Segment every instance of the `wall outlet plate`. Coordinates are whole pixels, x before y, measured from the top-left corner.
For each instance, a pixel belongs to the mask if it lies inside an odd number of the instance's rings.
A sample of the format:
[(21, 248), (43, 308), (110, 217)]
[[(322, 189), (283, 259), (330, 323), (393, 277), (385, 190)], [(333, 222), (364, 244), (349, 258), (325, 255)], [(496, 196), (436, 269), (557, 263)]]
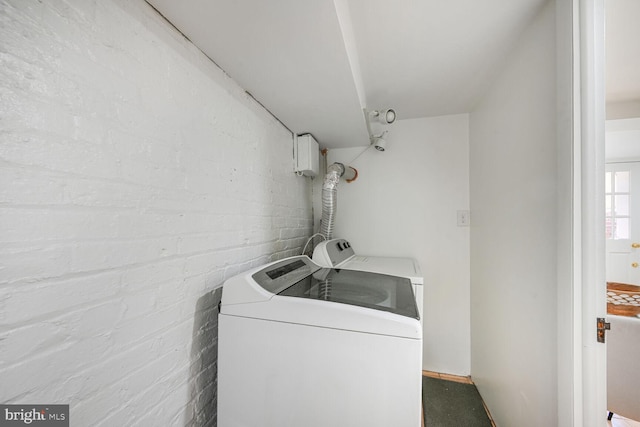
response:
[(457, 213), (457, 226), (470, 226), (470, 211), (468, 210), (458, 210)]

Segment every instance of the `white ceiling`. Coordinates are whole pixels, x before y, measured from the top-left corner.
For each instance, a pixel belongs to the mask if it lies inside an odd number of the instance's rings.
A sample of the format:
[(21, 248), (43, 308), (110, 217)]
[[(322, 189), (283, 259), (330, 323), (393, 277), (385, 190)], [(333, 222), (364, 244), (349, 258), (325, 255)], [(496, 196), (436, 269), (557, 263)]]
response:
[(499, 67), (524, 27), (540, 8), (545, 0), (467, 0), (445, 1), (406, 0), (400, 1), (375, 0), (348, 0), (356, 40), (367, 103), (373, 107), (394, 106), (400, 118), (415, 118), (470, 111)]
[(253, 96), (292, 131), (298, 133), (311, 132), (323, 147), (354, 146), (368, 144), (368, 136), (361, 105), (335, 6), (333, 0), (190, 0), (186, 1), (164, 0), (146, 0), (151, 4), (242, 87)]
[[(468, 112), (474, 107), (526, 25), (541, 8), (546, 0), (404, 0), (400, 1), (378, 0), (184, 0), (146, 0), (229, 75), (295, 133), (311, 132), (323, 147), (332, 148), (368, 145), (369, 139), (362, 109), (394, 108), (401, 119)], [(624, 78), (616, 78), (611, 89), (627, 97), (626, 88), (616, 86), (620, 81), (639, 75), (628, 72)], [(638, 39), (637, 13), (630, 19), (629, 14), (620, 12)], [(606, 0), (629, 4), (638, 9), (640, 0)], [(621, 59), (628, 60), (628, 53), (621, 52)]]

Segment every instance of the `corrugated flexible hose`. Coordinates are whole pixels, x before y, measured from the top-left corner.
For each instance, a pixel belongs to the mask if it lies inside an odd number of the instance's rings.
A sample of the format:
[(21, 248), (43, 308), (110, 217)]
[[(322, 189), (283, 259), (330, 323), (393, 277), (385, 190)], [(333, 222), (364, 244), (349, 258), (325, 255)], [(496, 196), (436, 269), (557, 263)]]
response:
[(337, 188), (340, 178), (345, 172), (345, 168), (343, 164), (339, 163), (334, 163), (329, 166), (324, 179), (322, 193), (322, 216), (321, 220), (320, 233), (328, 240), (332, 238), (334, 223), (337, 207)]

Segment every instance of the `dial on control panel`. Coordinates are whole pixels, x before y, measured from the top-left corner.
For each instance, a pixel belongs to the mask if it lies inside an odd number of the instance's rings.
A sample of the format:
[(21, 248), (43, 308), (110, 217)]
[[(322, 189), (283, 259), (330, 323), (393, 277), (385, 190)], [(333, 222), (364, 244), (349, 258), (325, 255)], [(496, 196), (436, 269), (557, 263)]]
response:
[(337, 244), (336, 244), (339, 251), (342, 251), (352, 246), (350, 244), (348, 241), (338, 241)]

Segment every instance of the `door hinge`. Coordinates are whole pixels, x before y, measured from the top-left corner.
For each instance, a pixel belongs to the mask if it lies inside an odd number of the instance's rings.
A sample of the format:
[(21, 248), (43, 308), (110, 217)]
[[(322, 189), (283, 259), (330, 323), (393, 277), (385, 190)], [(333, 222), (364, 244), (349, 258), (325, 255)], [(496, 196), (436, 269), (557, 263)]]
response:
[(610, 323), (606, 322), (604, 318), (597, 318), (597, 341), (601, 343), (605, 343), (605, 331), (611, 329), (611, 327)]

